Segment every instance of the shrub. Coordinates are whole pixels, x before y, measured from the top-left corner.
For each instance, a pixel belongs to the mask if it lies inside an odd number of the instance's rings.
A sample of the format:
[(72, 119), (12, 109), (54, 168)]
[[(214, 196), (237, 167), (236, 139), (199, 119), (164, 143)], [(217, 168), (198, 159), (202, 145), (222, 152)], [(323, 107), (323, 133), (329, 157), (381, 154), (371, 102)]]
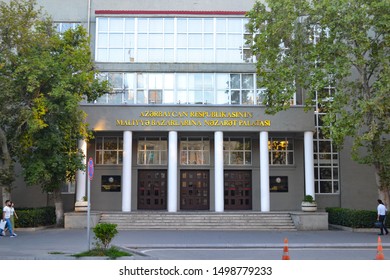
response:
[(56, 221), (55, 208), (48, 206), (50, 207), (30, 208), (16, 208), (15, 211), (18, 215), (18, 219), (14, 219), (16, 228), (36, 227), (41, 226), (54, 225)]
[[(377, 212), (372, 210), (358, 210), (350, 209), (335, 207), (330, 207), (325, 209), (328, 214), (328, 218), (329, 224), (333, 224), (338, 225), (355, 228), (374, 228), (374, 223), (377, 219)], [(386, 226), (390, 225), (388, 219), (386, 219)]]
[(95, 239), (97, 240), (96, 244), (98, 248), (102, 246), (103, 250), (107, 250), (112, 240), (118, 232), (116, 228), (118, 226), (115, 224), (106, 223), (102, 223), (97, 225), (96, 226), (93, 230), (95, 234)]

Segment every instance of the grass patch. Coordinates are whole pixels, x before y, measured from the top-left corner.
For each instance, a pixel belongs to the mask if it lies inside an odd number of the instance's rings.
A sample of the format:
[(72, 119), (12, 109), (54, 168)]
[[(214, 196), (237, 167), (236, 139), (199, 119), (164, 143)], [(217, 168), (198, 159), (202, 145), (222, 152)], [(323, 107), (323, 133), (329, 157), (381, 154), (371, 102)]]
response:
[(96, 256), (103, 257), (107, 257), (110, 259), (115, 259), (121, 257), (127, 256), (131, 256), (133, 255), (129, 253), (121, 250), (115, 247), (111, 247), (108, 249), (95, 248), (89, 251), (87, 251), (72, 255), (73, 256), (77, 258), (86, 257)]

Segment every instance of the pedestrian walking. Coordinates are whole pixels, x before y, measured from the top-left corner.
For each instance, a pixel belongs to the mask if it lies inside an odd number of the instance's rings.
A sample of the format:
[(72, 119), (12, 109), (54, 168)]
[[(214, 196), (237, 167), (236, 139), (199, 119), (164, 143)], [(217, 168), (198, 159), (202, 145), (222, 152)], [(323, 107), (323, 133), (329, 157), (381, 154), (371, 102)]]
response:
[(13, 201), (11, 201), (11, 219), (10, 217), (12, 228), (15, 234), (15, 218), (18, 219), (18, 216), (14, 208), (14, 204), (15, 205)]
[(13, 232), (13, 230), (11, 222), (11, 202), (10, 200), (6, 200), (5, 205), (3, 209), (3, 219), (6, 223), (6, 227), (7, 227), (10, 234), (10, 237), (14, 237), (18, 236)]
[(387, 209), (382, 200), (378, 199), (377, 202), (378, 202), (377, 211), (377, 220), (381, 223), (380, 228), (380, 233), (377, 235), (383, 235), (385, 231), (386, 236), (388, 234), (388, 230), (385, 225), (385, 222)]

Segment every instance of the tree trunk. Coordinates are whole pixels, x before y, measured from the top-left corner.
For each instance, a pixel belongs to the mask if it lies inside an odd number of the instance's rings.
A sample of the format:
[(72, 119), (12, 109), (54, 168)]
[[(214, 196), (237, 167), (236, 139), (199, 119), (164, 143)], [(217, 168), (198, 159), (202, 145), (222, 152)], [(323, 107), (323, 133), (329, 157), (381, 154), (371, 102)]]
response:
[(2, 189), (2, 204), (0, 205), (4, 205), (5, 201), (7, 200), (11, 200), (11, 197), (10, 188), (6, 186), (3, 186)]
[(64, 223), (64, 214), (63, 203), (60, 189), (56, 190), (55, 190), (53, 194), (54, 194), (54, 199), (56, 218), (56, 226), (59, 227), (63, 227)]
[(0, 171), (2, 179), (0, 183), (2, 187), (2, 200), (3, 200), (1, 205), (5, 205), (4, 204), (6, 200), (11, 200), (11, 187), (12, 183), (14, 180), (14, 167), (13, 163), (8, 147), (6, 134), (2, 128), (0, 128), (0, 140), (1, 148), (2, 162), (0, 162), (1, 167)]
[(378, 190), (378, 198), (382, 200), (386, 207), (390, 210), (390, 196), (389, 189), (387, 186), (383, 186), (381, 182), (380, 174), (379, 170), (380, 170), (377, 166), (375, 169), (375, 174), (376, 182)]

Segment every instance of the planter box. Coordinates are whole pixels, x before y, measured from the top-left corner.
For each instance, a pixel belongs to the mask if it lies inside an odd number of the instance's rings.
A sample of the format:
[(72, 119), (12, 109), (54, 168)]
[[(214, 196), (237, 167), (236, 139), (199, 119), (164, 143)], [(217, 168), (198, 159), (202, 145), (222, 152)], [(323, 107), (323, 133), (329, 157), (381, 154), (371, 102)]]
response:
[(75, 212), (86, 212), (88, 207), (88, 202), (86, 201), (77, 201), (75, 204)]
[(302, 211), (307, 212), (313, 212), (317, 211), (317, 203), (315, 202), (307, 202), (303, 201), (301, 205), (301, 207)]

